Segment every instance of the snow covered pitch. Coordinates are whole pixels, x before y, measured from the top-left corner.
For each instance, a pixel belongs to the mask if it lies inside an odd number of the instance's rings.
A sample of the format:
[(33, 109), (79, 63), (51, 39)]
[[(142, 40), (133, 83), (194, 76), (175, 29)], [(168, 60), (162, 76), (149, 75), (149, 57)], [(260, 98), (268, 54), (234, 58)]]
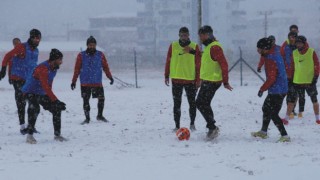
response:
[[(70, 86), (72, 73), (58, 73), (53, 85), (54, 91), (59, 99), (67, 104), (67, 110), (62, 113), (62, 135), (69, 138), (68, 142), (57, 142), (53, 140), (53, 127), (50, 113), (42, 109), (37, 121), (36, 127), (42, 134), (34, 134), (38, 142), (35, 146), (25, 143), (26, 136), (20, 135), (13, 88), (5, 78), (0, 83), (0, 180), (19, 180), (23, 179), (42, 180), (101, 180), (105, 179), (114, 180), (169, 180), (176, 179), (193, 180), (197, 179), (206, 180), (253, 180), (288, 179), (292, 180), (311, 179), (320, 179), (320, 126), (315, 124), (310, 98), (306, 97), (306, 111), (303, 118), (291, 120), (287, 130), (293, 142), (287, 143), (275, 143), (280, 136), (272, 121), (270, 125), (269, 138), (265, 140), (258, 140), (250, 136), (251, 132), (261, 129), (262, 114), (261, 107), (266, 94), (261, 98), (257, 97), (257, 93), (262, 82), (251, 74), (246, 74), (245, 79), (246, 86), (239, 86), (239, 78), (236, 72), (230, 75), (230, 82), (234, 89), (231, 93), (221, 86), (214, 99), (212, 105), (217, 123), (220, 129), (220, 135), (217, 140), (210, 142), (204, 141), (207, 130), (201, 114), (197, 111), (196, 125), (197, 131), (191, 133), (190, 141), (179, 141), (171, 130), (175, 127), (172, 112), (173, 106), (171, 88), (164, 85), (163, 71), (146, 70), (139, 72), (139, 88), (123, 88), (116, 81), (113, 87), (109, 85), (108, 79), (104, 78), (106, 101), (104, 114), (110, 123), (96, 122), (95, 117), (97, 112), (96, 99), (90, 101), (91, 105), (91, 123), (87, 125), (79, 125), (84, 119), (80, 94), (79, 81), (75, 91), (71, 91)], [(188, 106), (184, 95), (182, 107), (181, 126), (189, 127)], [(134, 83), (132, 71), (118, 71), (114, 70), (112, 74), (127, 82)], [(281, 116), (284, 116), (286, 104), (281, 111)]]

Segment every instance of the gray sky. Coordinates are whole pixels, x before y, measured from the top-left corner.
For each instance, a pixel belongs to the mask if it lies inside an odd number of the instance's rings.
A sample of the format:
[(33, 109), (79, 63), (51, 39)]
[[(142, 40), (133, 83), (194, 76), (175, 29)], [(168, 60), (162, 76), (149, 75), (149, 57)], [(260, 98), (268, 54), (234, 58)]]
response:
[(135, 13), (140, 6), (141, 9), (141, 4), (137, 3), (136, 0), (0, 0), (0, 10), (1, 14), (0, 19), (0, 40), (11, 40), (13, 35), (20, 37), (26, 35), (31, 28), (39, 28), (44, 35), (48, 33), (60, 35), (65, 34), (68, 23), (71, 30), (72, 29), (85, 29), (89, 26), (88, 18), (108, 13)]

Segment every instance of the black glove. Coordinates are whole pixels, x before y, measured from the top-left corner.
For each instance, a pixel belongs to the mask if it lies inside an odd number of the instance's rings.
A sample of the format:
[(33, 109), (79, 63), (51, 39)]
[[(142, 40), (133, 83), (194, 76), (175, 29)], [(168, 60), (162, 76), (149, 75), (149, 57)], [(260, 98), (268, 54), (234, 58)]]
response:
[(312, 81), (311, 85), (315, 85), (316, 84), (318, 80), (318, 76), (315, 76)]
[(260, 97), (262, 97), (263, 93), (264, 92), (259, 90), (258, 95)]
[(56, 109), (57, 110), (62, 110), (60, 111), (66, 110), (66, 104), (65, 103), (60, 101), (61, 100), (57, 100), (53, 102), (55, 110)]
[(191, 54), (195, 55), (196, 54), (196, 50), (192, 49), (188, 52)]
[(110, 80), (110, 85), (113, 85), (114, 81), (113, 77), (109, 78)]
[(2, 66), (0, 74), (0, 80), (4, 78), (6, 74), (6, 66)]
[(257, 72), (261, 73), (261, 68), (257, 68)]
[(73, 91), (76, 87), (76, 83), (71, 83), (71, 88)]

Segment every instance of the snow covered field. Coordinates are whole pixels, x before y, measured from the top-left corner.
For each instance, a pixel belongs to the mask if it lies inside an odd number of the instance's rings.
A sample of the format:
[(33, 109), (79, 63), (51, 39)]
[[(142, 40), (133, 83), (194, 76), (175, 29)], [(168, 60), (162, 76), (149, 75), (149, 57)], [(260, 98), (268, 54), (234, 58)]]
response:
[[(315, 124), (310, 101), (307, 97), (305, 115), (303, 119), (293, 119), (286, 128), (293, 142), (288, 143), (276, 143), (279, 134), (274, 124), (270, 122), (269, 138), (265, 140), (258, 140), (251, 137), (250, 132), (261, 129), (262, 114), (261, 107), (266, 94), (261, 99), (256, 95), (262, 82), (251, 74), (246, 74), (245, 79), (246, 86), (240, 86), (238, 73), (234, 72), (230, 74), (231, 84), (234, 88), (231, 93), (222, 87), (218, 91), (212, 103), (217, 123), (220, 128), (220, 135), (215, 142), (204, 142), (206, 133), (205, 122), (201, 115), (197, 111), (196, 125), (197, 131), (192, 133), (189, 141), (178, 141), (175, 135), (171, 131), (174, 126), (172, 111), (172, 101), (171, 88), (164, 85), (162, 68), (158, 70), (146, 70), (139, 72), (139, 88), (121, 88), (117, 82), (111, 87), (106, 77), (104, 81), (106, 100), (104, 115), (109, 119), (109, 123), (96, 122), (95, 117), (97, 112), (96, 99), (91, 100), (91, 123), (83, 126), (79, 124), (84, 118), (80, 96), (79, 81), (75, 92), (70, 90), (71, 73), (58, 73), (54, 83), (54, 91), (60, 100), (67, 104), (67, 110), (62, 115), (62, 135), (69, 138), (69, 142), (54, 142), (53, 137), (53, 128), (50, 112), (41, 110), (36, 126), (42, 134), (34, 134), (39, 143), (35, 145), (25, 144), (25, 137), (19, 133), (19, 129), (13, 90), (6, 78), (0, 82), (0, 180), (19, 180), (23, 179), (42, 180), (99, 180), (106, 179), (113, 180), (140, 179), (153, 180), (167, 180), (176, 179), (193, 180), (197, 179), (202, 180), (245, 180), (256, 179), (260, 180), (279, 179), (299, 180), (304, 179), (320, 179), (320, 126)], [(188, 108), (186, 97), (183, 98), (181, 126), (189, 127)], [(127, 82), (134, 83), (132, 71), (112, 71), (114, 75)], [(280, 116), (284, 116), (284, 107)]]

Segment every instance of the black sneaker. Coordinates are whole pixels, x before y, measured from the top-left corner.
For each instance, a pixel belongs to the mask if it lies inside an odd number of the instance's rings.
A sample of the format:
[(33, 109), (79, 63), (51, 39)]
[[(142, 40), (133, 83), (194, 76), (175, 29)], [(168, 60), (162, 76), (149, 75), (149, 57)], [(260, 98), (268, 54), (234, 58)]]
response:
[(60, 135), (58, 136), (54, 136), (54, 140), (62, 142), (67, 141), (68, 141), (68, 139)]
[(180, 129), (176, 127), (177, 128), (172, 129), (172, 132), (175, 133)]
[(26, 140), (27, 143), (32, 144), (36, 144), (37, 142), (35, 138), (32, 136), (34, 135), (28, 134)]
[(89, 124), (90, 120), (89, 119), (85, 119), (81, 124), (81, 125), (88, 124)]
[(97, 116), (96, 118), (98, 121), (107, 122), (109, 121), (103, 116)]
[(196, 131), (196, 128), (194, 124), (192, 125), (190, 125), (190, 129), (192, 132)]
[(23, 135), (27, 134), (28, 130), (27, 128), (23, 128), (25, 129), (20, 129), (20, 133)]
[(38, 129), (34, 128), (33, 132), (36, 133), (40, 134), (40, 132), (36, 130)]
[(214, 128), (216, 129), (209, 129), (208, 133), (207, 134), (207, 140), (212, 140), (218, 137), (219, 133), (219, 131), (220, 131), (218, 127)]

